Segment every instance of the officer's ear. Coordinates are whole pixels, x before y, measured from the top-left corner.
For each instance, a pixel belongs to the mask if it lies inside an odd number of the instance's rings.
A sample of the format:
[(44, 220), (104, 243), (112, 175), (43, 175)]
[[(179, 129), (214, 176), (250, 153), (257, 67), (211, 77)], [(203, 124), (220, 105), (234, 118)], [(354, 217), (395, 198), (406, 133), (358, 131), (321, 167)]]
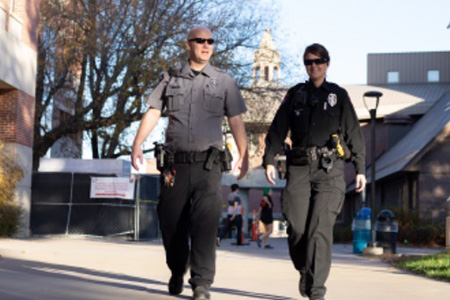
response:
[(188, 51), (189, 51), (193, 50), (191, 48), (191, 46), (189, 42), (190, 41), (186, 41), (186, 47)]

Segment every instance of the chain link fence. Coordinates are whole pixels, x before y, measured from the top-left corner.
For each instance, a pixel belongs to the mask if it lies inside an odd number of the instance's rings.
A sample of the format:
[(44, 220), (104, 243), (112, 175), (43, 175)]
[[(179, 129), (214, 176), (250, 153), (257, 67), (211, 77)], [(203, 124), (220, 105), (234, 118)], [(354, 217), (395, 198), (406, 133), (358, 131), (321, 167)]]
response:
[(91, 177), (130, 177), (129, 173), (120, 175), (115, 174), (55, 173), (34, 172), (32, 180), (32, 200), (30, 222), (30, 230), (33, 235), (57, 235), (61, 234), (109, 236), (127, 235), (137, 240), (158, 238), (160, 236), (156, 208), (159, 192), (159, 175), (136, 175), (134, 199), (106, 198), (90, 198)]

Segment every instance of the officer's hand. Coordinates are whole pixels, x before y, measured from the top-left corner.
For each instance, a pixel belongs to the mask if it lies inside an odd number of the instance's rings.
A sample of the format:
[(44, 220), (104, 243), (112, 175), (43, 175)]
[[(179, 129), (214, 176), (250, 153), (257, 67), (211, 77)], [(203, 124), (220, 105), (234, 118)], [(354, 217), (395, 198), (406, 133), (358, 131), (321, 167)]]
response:
[(274, 165), (268, 165), (267, 164), (265, 173), (267, 181), (273, 185), (277, 185), (276, 184), (274, 180), (276, 177), (276, 171)]
[(131, 161), (133, 168), (139, 171), (139, 167), (138, 165), (143, 163), (143, 152), (140, 146), (133, 146), (131, 154)]
[(236, 169), (236, 168), (240, 170), (240, 172), (237, 178), (237, 180), (243, 179), (246, 174), (247, 174), (249, 166), (248, 158), (248, 154), (246, 151), (246, 154), (242, 157), (240, 157), (235, 166), (232, 172), (233, 174)]
[(365, 175), (361, 174), (357, 174), (356, 177), (356, 187), (355, 191), (359, 193), (360, 192), (365, 189), (366, 183), (366, 179)]

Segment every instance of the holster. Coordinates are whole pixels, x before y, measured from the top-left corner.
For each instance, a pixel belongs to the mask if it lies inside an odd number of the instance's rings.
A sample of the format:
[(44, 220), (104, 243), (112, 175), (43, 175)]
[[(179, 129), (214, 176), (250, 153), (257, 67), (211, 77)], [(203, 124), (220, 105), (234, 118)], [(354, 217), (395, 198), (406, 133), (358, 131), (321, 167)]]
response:
[(232, 155), (227, 146), (225, 146), (225, 150), (224, 151), (220, 151), (221, 162), (221, 166), (222, 172), (224, 172), (231, 171), (232, 167), (232, 162), (233, 158)]

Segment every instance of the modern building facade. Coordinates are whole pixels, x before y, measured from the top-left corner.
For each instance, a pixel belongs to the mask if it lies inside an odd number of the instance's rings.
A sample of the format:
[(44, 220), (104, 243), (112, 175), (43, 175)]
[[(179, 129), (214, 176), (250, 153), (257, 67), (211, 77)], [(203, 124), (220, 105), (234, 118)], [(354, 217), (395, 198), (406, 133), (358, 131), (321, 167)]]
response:
[(31, 182), (33, 135), (34, 121), (37, 55), (37, 38), (39, 7), (39, 0), (0, 0), (0, 51), (1, 55), (0, 68), (0, 139), (4, 141), (8, 150), (12, 153), (14, 158), (26, 174), (16, 189), (16, 200), (22, 207), (24, 211), (23, 220), (20, 230), (19, 235), (24, 236), (28, 235), (28, 229), (31, 198)]
[[(424, 220), (430, 220), (434, 223), (440, 223), (445, 220), (446, 212), (446, 201), (450, 195), (450, 159), (450, 51), (426, 52), (368, 54), (368, 84), (375, 89), (386, 92), (381, 101), (384, 112), (379, 116), (377, 133), (382, 141), (377, 149), (376, 158), (376, 202), (379, 208), (388, 207), (393, 207), (403, 212), (415, 212)], [(403, 107), (392, 109), (399, 104)], [(392, 111), (385, 110), (390, 106)]]

